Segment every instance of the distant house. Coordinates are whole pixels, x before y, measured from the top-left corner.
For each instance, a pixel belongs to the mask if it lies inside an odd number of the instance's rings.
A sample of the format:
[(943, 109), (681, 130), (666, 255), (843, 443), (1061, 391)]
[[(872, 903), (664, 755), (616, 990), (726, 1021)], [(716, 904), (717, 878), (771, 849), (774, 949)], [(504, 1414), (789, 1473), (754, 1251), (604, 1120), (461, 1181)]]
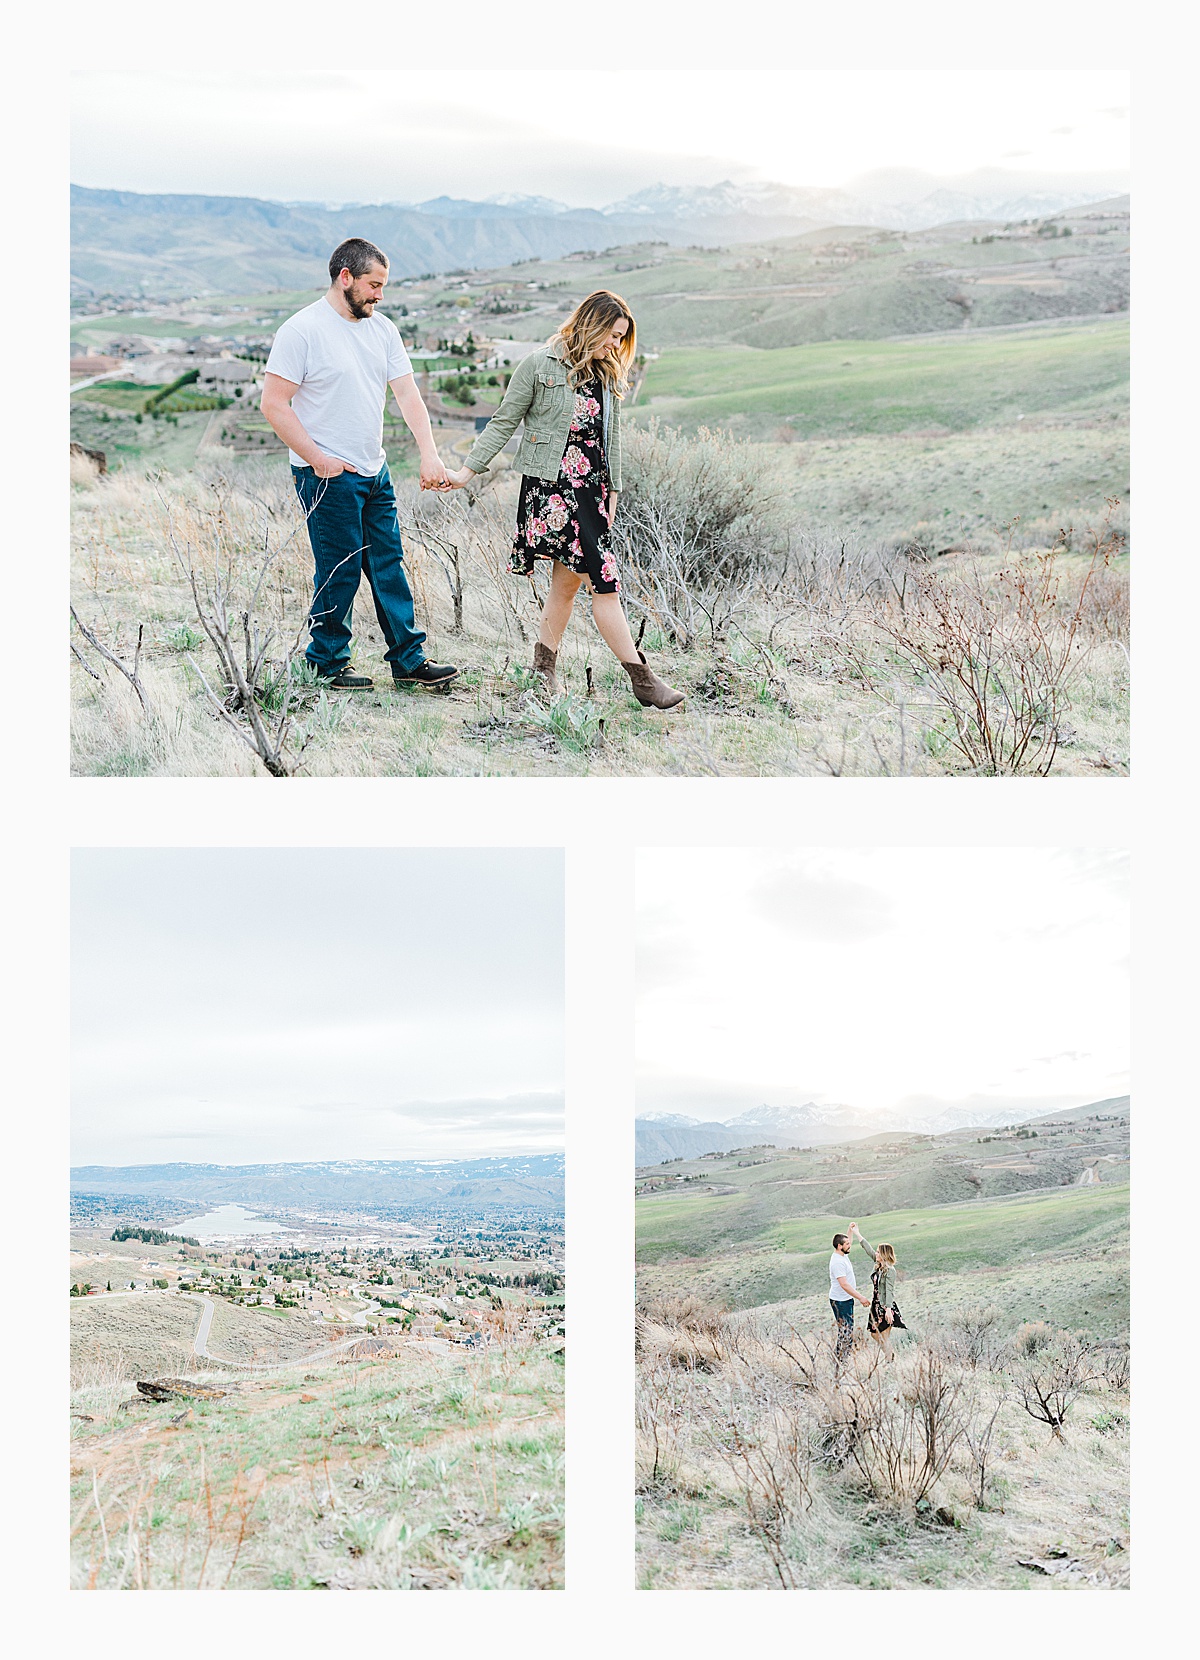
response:
[(75, 376), (86, 376), (110, 374), (120, 369), (122, 365), (122, 359), (115, 356), (87, 353), (76, 355), (73, 350), (70, 362), (70, 375)]
[(206, 361), (199, 366), (200, 371), (198, 384), (202, 387), (211, 387), (222, 391), (237, 385), (244, 386), (254, 381), (261, 366), (244, 360), (220, 358)]

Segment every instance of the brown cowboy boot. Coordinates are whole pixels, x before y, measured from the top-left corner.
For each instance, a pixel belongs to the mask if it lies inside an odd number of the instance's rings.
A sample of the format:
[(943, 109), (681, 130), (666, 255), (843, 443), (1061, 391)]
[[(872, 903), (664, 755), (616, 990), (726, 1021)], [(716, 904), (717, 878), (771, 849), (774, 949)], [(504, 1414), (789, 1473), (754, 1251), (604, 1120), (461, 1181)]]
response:
[(539, 642), (535, 643), (533, 665), (534, 672), (541, 677), (547, 691), (551, 697), (557, 697), (563, 691), (556, 674), (556, 651)]
[(684, 700), (685, 694), (672, 688), (659, 678), (648, 665), (644, 654), (639, 651), (639, 662), (622, 664), (631, 679), (633, 693), (641, 705), (666, 710), (674, 707)]

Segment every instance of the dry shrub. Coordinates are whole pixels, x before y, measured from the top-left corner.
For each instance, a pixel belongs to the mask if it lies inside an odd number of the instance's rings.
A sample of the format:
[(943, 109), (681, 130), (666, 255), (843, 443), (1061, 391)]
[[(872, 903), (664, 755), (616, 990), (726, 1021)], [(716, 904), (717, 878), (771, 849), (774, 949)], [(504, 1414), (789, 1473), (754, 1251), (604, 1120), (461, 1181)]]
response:
[(981, 1309), (969, 1309), (957, 1311), (949, 1317), (939, 1345), (948, 1357), (973, 1370), (982, 1365), (990, 1367), (996, 1364), (1002, 1351), (999, 1310), (992, 1305)]
[(779, 1388), (772, 1380), (759, 1378), (747, 1387), (732, 1383), (720, 1388), (709, 1385), (709, 1443), (729, 1470), (752, 1532), (765, 1549), (783, 1588), (795, 1588), (797, 1582), (790, 1557), (789, 1534), (812, 1501), (810, 1481), (813, 1461), (811, 1424), (794, 1391)]
[(1093, 1380), (1096, 1372), (1089, 1346), (1071, 1333), (1056, 1334), (1052, 1342), (1025, 1354), (1014, 1367), (1013, 1377), (1018, 1396), (1026, 1412), (1036, 1420), (1048, 1425), (1055, 1440), (1062, 1440), (1069, 1409)]
[(95, 485), (100, 476), (99, 465), (87, 455), (73, 450), (70, 456), (70, 482), (72, 487), (89, 488)]
[(992, 1408), (989, 1415), (986, 1405), (977, 1400), (973, 1402), (964, 1422), (963, 1438), (971, 1461), (973, 1498), (977, 1509), (983, 1510), (986, 1506), (987, 1478), (993, 1458), (993, 1443), (998, 1420), (1007, 1398), (1002, 1390), (991, 1403)]
[(1048, 551), (1008, 555), (996, 572), (986, 572), (976, 561), (963, 568), (912, 565), (902, 592), (878, 612), (876, 626), (903, 663), (924, 683), (951, 719), (950, 742), (973, 768), (986, 774), (1049, 773), (1064, 734), (1069, 688), (1103, 634), (1116, 631), (1118, 591), (1097, 587), (1123, 548), (1123, 537), (1107, 523), (1091, 534), (1090, 561), (1081, 575), (1073, 575), (1062, 561), (1071, 533), (1066, 530)]
[(713, 1371), (727, 1358), (728, 1336), (724, 1311), (715, 1308), (694, 1295), (657, 1298), (639, 1309), (636, 1324), (636, 1340), (639, 1351), (665, 1359), (669, 1365), (691, 1371)]
[(1048, 1347), (1055, 1341), (1056, 1329), (1046, 1321), (1025, 1322), (1016, 1330), (1012, 1342), (1018, 1356), (1031, 1357)]
[(694, 1403), (691, 1374), (676, 1367), (668, 1355), (657, 1353), (644, 1361), (639, 1372), (636, 1411), (638, 1483), (641, 1488), (674, 1485), (679, 1477), (682, 1458), (681, 1441), (690, 1422)]
[(765, 462), (760, 451), (721, 432), (702, 428), (693, 438), (652, 419), (643, 427), (631, 429), (625, 442), (625, 487), (613, 542), (623, 571), (627, 601), (686, 651), (704, 631), (715, 641), (724, 639), (732, 620), (751, 603), (758, 577), (787, 548), (785, 489), (781, 472)]
[(925, 1498), (946, 1470), (968, 1424), (972, 1404), (961, 1373), (933, 1349), (922, 1347), (913, 1357), (886, 1363), (873, 1356), (865, 1366), (846, 1373), (841, 1382), (823, 1392), (825, 1444), (838, 1446), (842, 1457), (852, 1461), (875, 1495), (915, 1505)]
[(1121, 1393), (1128, 1392), (1130, 1381), (1130, 1346), (1127, 1341), (1107, 1340), (1094, 1345), (1092, 1352), (1093, 1365), (1109, 1390)]

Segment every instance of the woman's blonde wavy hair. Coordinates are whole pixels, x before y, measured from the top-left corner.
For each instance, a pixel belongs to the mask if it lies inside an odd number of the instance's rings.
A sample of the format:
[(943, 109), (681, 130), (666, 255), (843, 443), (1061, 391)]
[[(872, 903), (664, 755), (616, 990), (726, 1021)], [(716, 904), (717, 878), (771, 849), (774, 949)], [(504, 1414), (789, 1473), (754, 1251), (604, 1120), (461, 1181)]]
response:
[(877, 1249), (877, 1258), (881, 1266), (888, 1267), (894, 1267), (896, 1263), (895, 1248), (890, 1244), (881, 1244)]
[[(628, 305), (619, 295), (607, 290), (598, 290), (587, 296), (564, 323), (551, 341), (552, 345), (560, 344), (565, 350), (569, 384), (573, 386), (597, 372), (607, 384), (610, 391), (620, 399), (628, 389), (628, 372), (636, 351), (636, 324)], [(602, 346), (619, 318), (627, 319), (629, 327), (616, 352), (604, 350)]]

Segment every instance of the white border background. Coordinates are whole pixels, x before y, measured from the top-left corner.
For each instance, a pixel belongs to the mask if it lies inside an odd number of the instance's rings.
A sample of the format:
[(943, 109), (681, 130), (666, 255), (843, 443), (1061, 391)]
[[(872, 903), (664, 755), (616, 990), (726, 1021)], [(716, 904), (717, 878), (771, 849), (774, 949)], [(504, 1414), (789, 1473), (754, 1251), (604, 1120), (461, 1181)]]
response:
[[(11, 1238), (7, 1270), (23, 1277), (19, 1304), (9, 1303), (5, 1430), (8, 1619), (18, 1651), (121, 1656), (215, 1645), (303, 1660), (341, 1646), (428, 1647), (450, 1656), (715, 1647), (930, 1652), (949, 1646), (979, 1655), (1122, 1654), (1135, 1634), (1149, 1645), (1183, 1634), (1195, 1553), (1191, 1493), (1193, 1379), (1179, 1359), (1197, 1324), (1187, 1304), (1196, 1093), (1183, 1048), (1195, 1020), (1195, 697), (1189, 657), (1197, 610), (1193, 472), (1194, 270), (1193, 67), (1172, 9), (1151, 3), (1134, 14), (1110, 0), (1017, 0), (1000, 10), (866, 0), (843, 10), (757, 0), (735, 10), (611, 0), (581, 42), (563, 5), (362, 8), (217, 0), (184, 14), (136, 0), (22, 13), (8, 24), (6, 308), (6, 734), (9, 1074), (5, 1145)], [(360, 16), (374, 43), (470, 66), (545, 66), (566, 84), (578, 50), (592, 67), (1133, 68), (1136, 125), (1135, 466), (1137, 527), (1135, 780), (306, 780), (67, 780), (65, 679), (58, 665), (66, 592), (65, 416), (58, 379), (69, 266), (65, 202), (67, 65), (362, 66), (354, 29)], [(63, 1407), (66, 1354), (60, 1259), (67, 1162), (67, 906), (70, 845), (287, 845), (566, 845), (568, 897), (568, 1590), (475, 1603), (381, 1592), (341, 1599), (232, 1591), (191, 1611), (196, 1592), (87, 1597), (66, 1592)], [(1141, 1296), (1135, 1303), (1135, 1589), (1127, 1594), (1041, 1595), (1033, 1606), (1013, 1592), (910, 1592), (879, 1625), (880, 1606), (844, 1592), (635, 1592), (632, 1550), (632, 853), (637, 844), (1027, 844), (1131, 847), (1134, 852), (1135, 1222)], [(600, 985), (609, 1011), (599, 1020), (591, 992)]]

